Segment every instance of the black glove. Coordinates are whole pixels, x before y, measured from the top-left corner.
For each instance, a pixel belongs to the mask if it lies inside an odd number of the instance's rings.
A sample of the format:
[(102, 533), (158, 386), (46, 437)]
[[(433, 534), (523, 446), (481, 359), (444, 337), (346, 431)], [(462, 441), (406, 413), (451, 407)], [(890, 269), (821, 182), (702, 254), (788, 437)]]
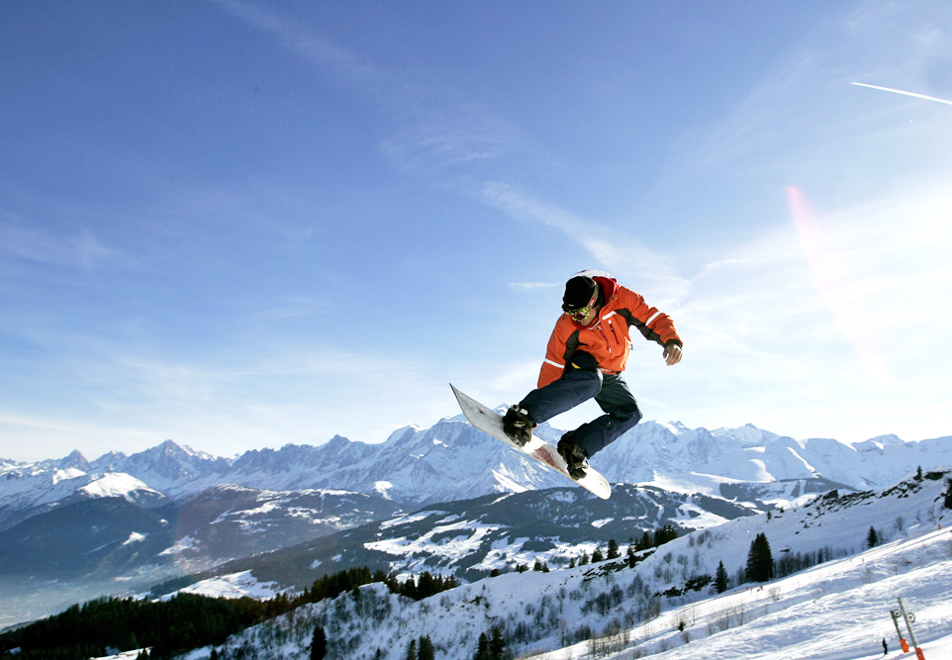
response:
[(596, 358), (586, 351), (575, 351), (570, 358), (569, 363), (573, 368), (582, 370), (595, 371), (598, 367), (598, 362)]

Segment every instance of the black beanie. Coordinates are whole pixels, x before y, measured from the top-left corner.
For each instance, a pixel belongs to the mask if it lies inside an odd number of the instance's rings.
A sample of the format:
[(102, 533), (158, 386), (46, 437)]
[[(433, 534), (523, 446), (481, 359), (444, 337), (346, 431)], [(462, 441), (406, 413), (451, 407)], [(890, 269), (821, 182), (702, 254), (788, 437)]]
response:
[(577, 276), (570, 279), (566, 284), (562, 307), (563, 311), (571, 311), (579, 309), (588, 305), (596, 295), (598, 288), (596, 283), (592, 278), (585, 276)]

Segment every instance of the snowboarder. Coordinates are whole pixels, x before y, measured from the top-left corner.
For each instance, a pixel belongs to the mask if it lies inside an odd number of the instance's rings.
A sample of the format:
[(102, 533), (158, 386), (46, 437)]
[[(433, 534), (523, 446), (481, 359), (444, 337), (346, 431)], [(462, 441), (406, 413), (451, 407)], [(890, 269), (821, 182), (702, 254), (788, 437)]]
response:
[(882, 644), (884, 651), (884, 655), (888, 655), (888, 646), (887, 642), (885, 638), (883, 638), (882, 643)]
[(587, 269), (570, 278), (565, 287), (562, 309), (564, 313), (558, 320), (550, 338), (536, 389), (531, 392), (519, 403), (510, 407), (504, 418), (504, 431), (519, 445), (527, 443), (535, 426), (588, 400), (594, 398), (605, 414), (561, 436), (557, 449), (568, 465), (569, 472), (576, 480), (583, 476), (588, 459), (638, 423), (642, 416), (634, 397), (621, 375), (625, 368), (630, 349), (630, 329), (635, 328), (648, 340), (664, 346), (663, 356), (669, 367), (681, 361), (683, 344), (670, 317), (647, 304), (641, 295), (620, 285), (607, 273)]

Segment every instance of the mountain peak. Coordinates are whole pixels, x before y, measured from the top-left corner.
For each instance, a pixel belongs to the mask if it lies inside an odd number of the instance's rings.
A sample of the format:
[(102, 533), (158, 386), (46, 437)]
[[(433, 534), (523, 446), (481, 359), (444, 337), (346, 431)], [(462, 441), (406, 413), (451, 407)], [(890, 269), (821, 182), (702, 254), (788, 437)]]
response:
[(85, 472), (89, 467), (89, 463), (82, 453), (78, 450), (75, 450), (66, 457), (59, 461), (58, 467), (61, 469), (65, 469), (74, 468)]
[(401, 439), (411, 436), (421, 430), (417, 425), (407, 425), (391, 433), (386, 442), (387, 443), (399, 443)]
[(155, 449), (167, 454), (190, 453), (190, 452), (170, 439), (167, 439), (155, 448)]
[(345, 437), (337, 434), (327, 442), (325, 446), (330, 448), (335, 449), (342, 447), (351, 445), (352, 441)]

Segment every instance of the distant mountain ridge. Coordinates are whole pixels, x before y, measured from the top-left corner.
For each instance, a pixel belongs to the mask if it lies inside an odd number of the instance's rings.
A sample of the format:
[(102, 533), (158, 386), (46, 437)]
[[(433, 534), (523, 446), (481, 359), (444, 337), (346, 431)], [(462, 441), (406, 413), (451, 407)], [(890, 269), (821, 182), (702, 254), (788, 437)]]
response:
[[(176, 500), (225, 483), (261, 490), (337, 489), (383, 496), (406, 507), (471, 498), (491, 493), (518, 492), (566, 485), (563, 479), (471, 427), (462, 416), (443, 419), (428, 430), (404, 426), (379, 445), (370, 445), (337, 436), (321, 446), (287, 445), (279, 449), (250, 450), (234, 458), (216, 457), (169, 441), (130, 456), (113, 451), (90, 462), (77, 451), (62, 459), (23, 463), (0, 459), (0, 529), (61, 504), (106, 494), (149, 506), (160, 506), (166, 498)], [(886, 486), (904, 478), (920, 467), (930, 469), (952, 465), (952, 436), (907, 443), (890, 434), (851, 445), (831, 439), (796, 440), (748, 425), (734, 429), (690, 429), (678, 423), (643, 422), (597, 456), (593, 462), (611, 482), (636, 483), (679, 480), (688, 488), (719, 496), (724, 485), (735, 482), (775, 482), (818, 479), (859, 490)], [(544, 423), (537, 433), (552, 442), (561, 432)]]

